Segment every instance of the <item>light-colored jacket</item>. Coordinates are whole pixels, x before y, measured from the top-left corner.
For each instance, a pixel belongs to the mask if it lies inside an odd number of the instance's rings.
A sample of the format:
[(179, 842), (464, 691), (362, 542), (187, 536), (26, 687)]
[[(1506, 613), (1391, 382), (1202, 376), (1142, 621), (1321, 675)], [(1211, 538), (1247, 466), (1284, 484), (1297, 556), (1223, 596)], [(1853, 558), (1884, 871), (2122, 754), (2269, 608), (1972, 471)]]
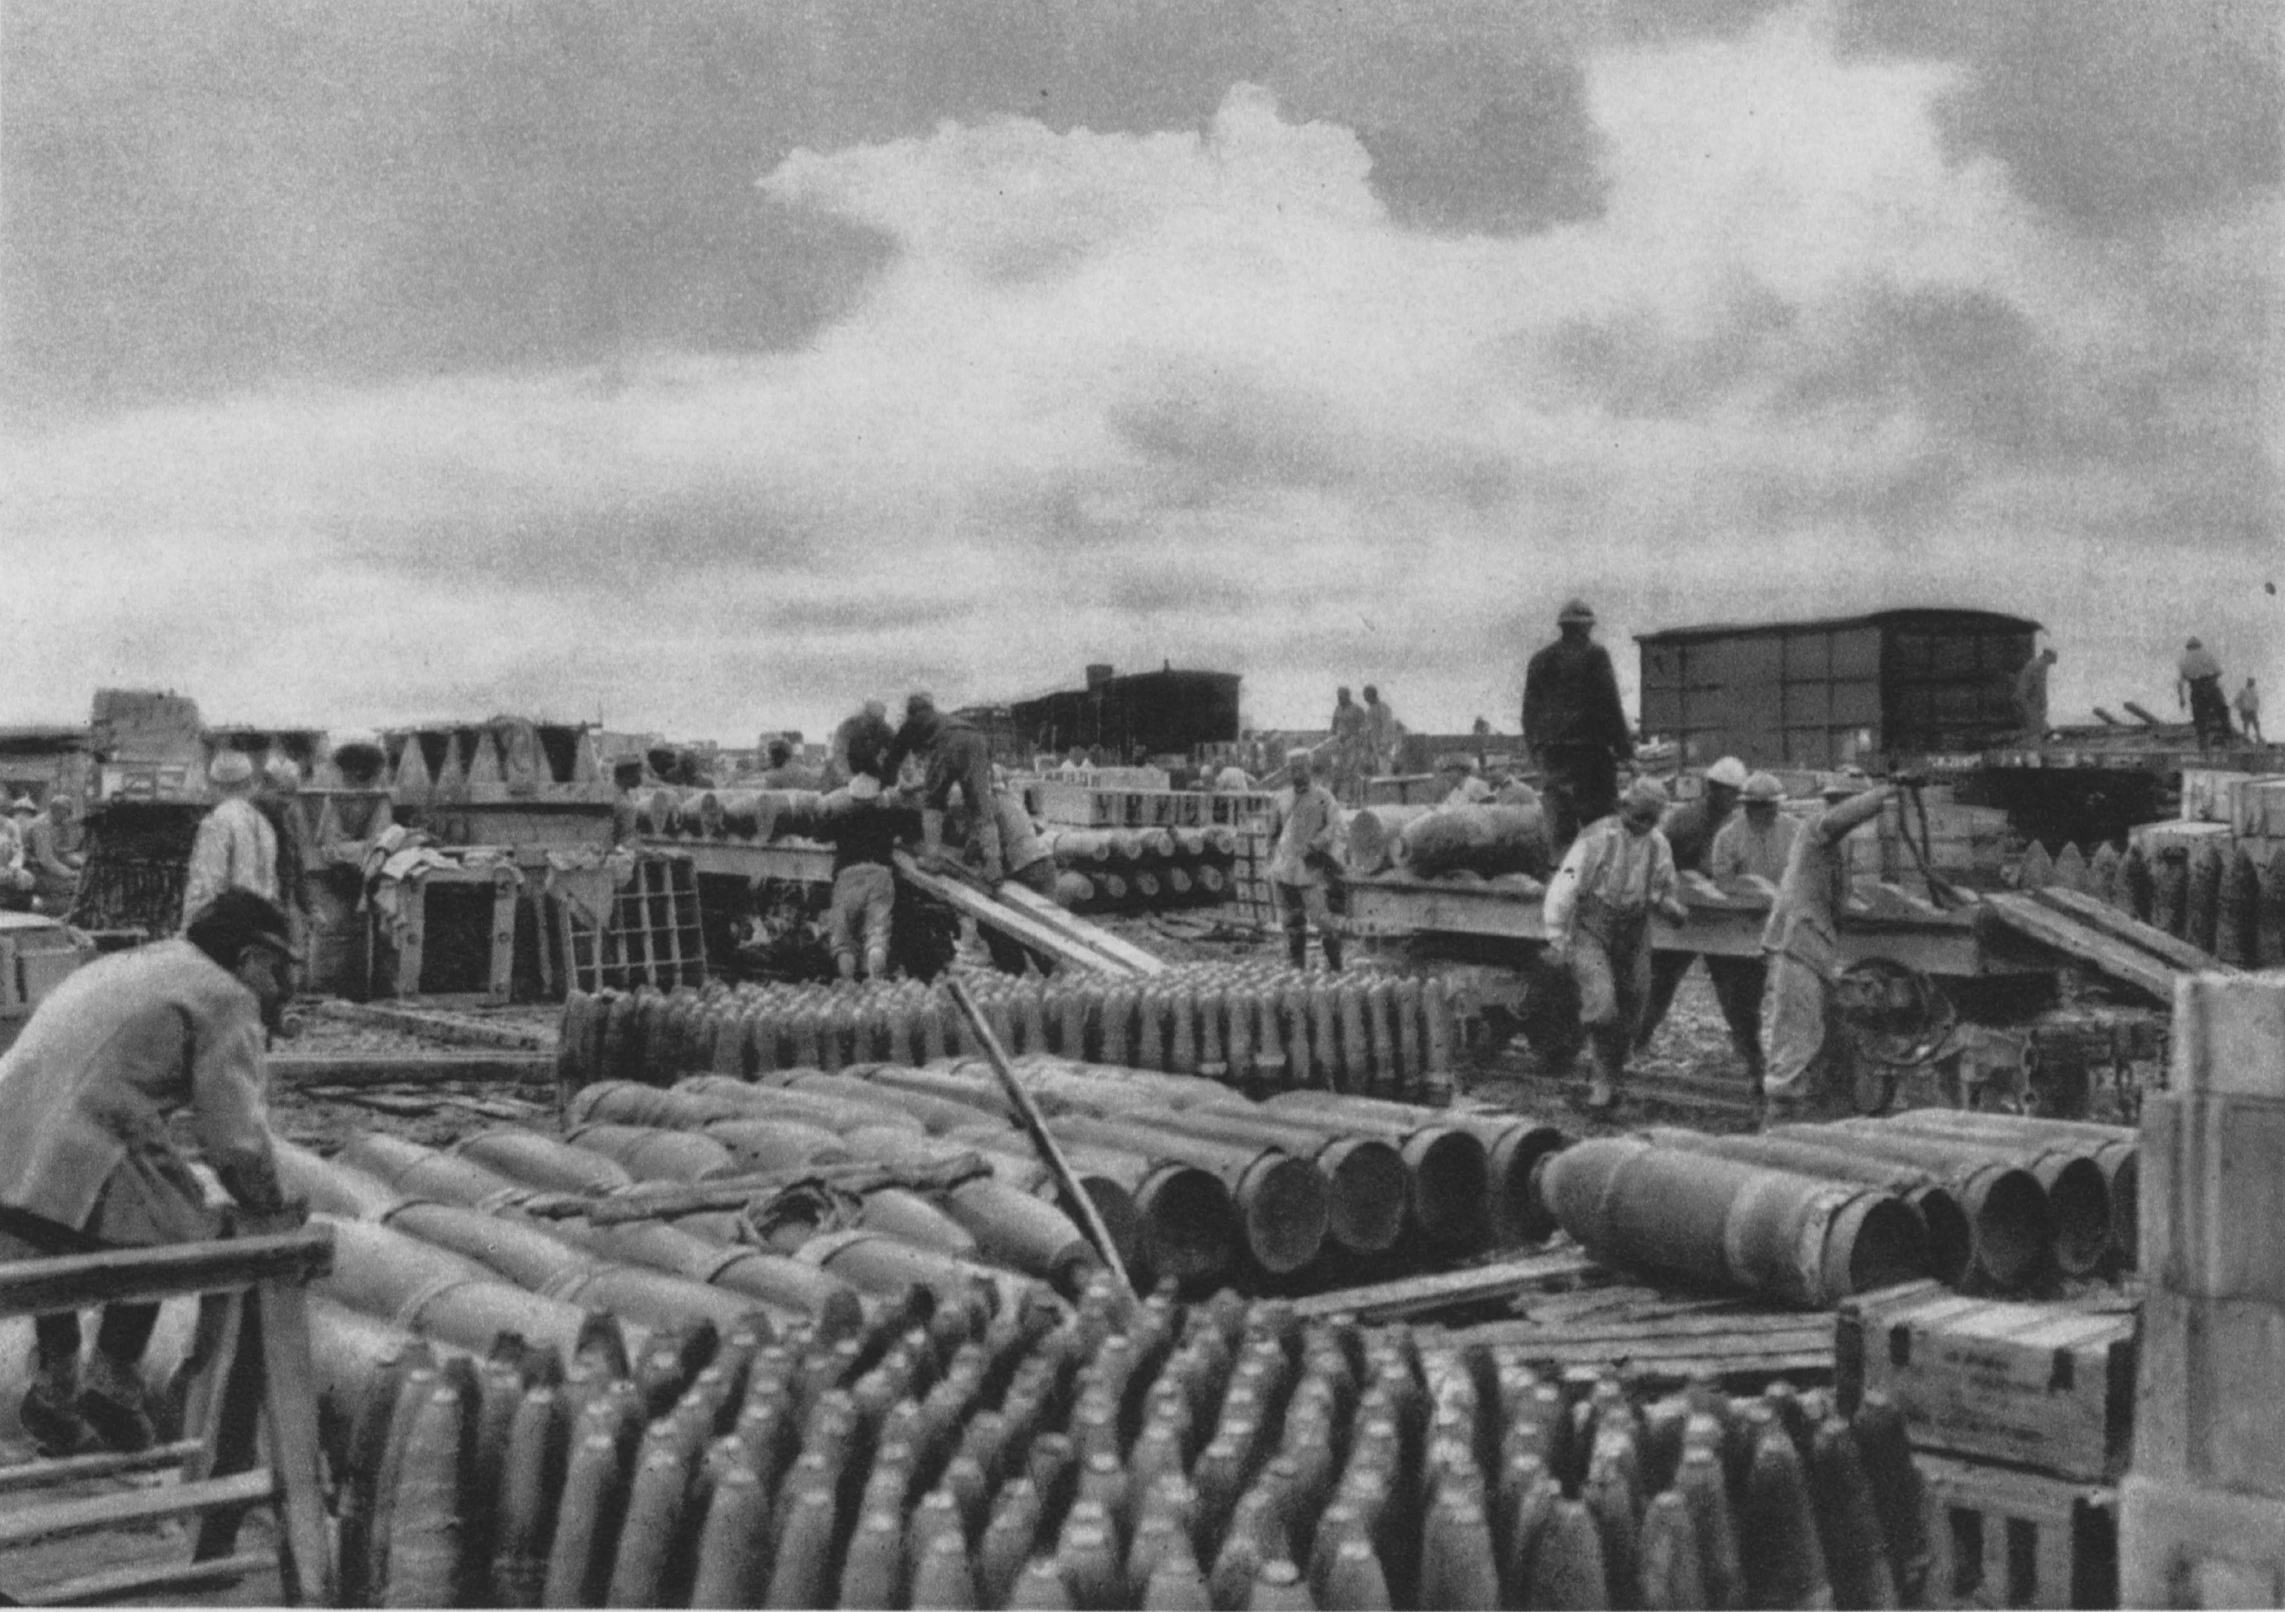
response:
[(249, 798), (233, 797), (220, 802), (202, 819), (192, 851), (183, 899), (183, 917), (185, 924), (226, 888), (246, 888), (274, 902), (279, 898), (277, 875), (278, 850), (275, 830)]
[(1799, 825), (1780, 811), (1765, 831), (1755, 825), (1747, 812), (1741, 810), (1733, 814), (1716, 833), (1708, 858), (1710, 876), (1718, 881), (1733, 880), (1750, 874), (1775, 882), (1782, 878)]
[(1804, 964), (1828, 979), (1837, 978), (1841, 968), (1836, 915), (1847, 896), (1844, 842), (1853, 830), (1877, 817), (1893, 791), (1885, 785), (1837, 803), (1797, 830), (1761, 942), (1764, 952)]
[(1300, 793), (1290, 786), (1279, 792), (1273, 804), (1271, 823), (1273, 850), (1268, 869), (1270, 880), (1291, 887), (1315, 887), (1325, 883), (1321, 870), (1310, 863), (1311, 854), (1332, 854), (1340, 810), (1332, 792), (1323, 785), (1314, 782)]
[(188, 941), (176, 937), (99, 959), (70, 975), (40, 1004), (0, 1067), (0, 1202), (82, 1230), (101, 1205), (100, 1235), (107, 1241), (134, 1243), (192, 1239), (214, 1234), (212, 1219), (168, 1131), (168, 1118), (185, 1110), (208, 1163), (270, 1159), (263, 1029), (254, 993)]
[(1616, 814), (1592, 822), (1575, 837), (1547, 890), (1543, 904), (1543, 925), (1550, 944), (1568, 946), (1581, 922), (1583, 908), (1595, 904), (1612, 913), (1639, 917), (1676, 899), (1677, 875), (1670, 847), (1663, 833), (1655, 828), (1636, 836)]

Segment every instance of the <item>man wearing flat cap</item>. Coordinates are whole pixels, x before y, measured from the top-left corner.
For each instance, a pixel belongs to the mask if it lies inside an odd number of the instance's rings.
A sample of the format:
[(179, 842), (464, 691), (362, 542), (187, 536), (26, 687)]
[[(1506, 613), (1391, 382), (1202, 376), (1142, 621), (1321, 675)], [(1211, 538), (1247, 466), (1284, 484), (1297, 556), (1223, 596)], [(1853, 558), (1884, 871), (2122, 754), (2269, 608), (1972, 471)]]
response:
[(1272, 854), (1268, 870), (1282, 918), (1291, 964), (1297, 969), (1306, 968), (1308, 925), (1315, 923), (1328, 969), (1338, 973), (1342, 966), (1342, 941), (1327, 885), (1336, 868), (1335, 842), (1338, 832), (1339, 808), (1331, 791), (1317, 781), (1311, 751), (1296, 747), (1287, 753), (1288, 784), (1274, 799), (1270, 824)]
[(1679, 923), (1687, 920), (1688, 909), (1680, 902), (1672, 853), (1657, 825), (1669, 802), (1666, 790), (1654, 779), (1643, 777), (1630, 784), (1616, 814), (1589, 823), (1572, 842), (1543, 899), (1543, 919), (1551, 960), (1568, 969), (1580, 993), (1580, 1015), (1595, 1068), (1586, 1106), (1606, 1115), (1618, 1106), (1628, 1052), (1649, 990), (1652, 950), (1649, 923), (1654, 910)]
[[(197, 1151), (243, 1210), (268, 1218), (285, 1211), (266, 1116), (265, 1029), (274, 1027), (295, 983), (286, 919), (273, 902), (234, 886), (195, 913), (184, 934), (98, 959), (72, 974), (40, 1003), (0, 1068), (0, 1260), (204, 1240), (221, 1229), (169, 1121), (186, 1114)], [(122, 1451), (147, 1448), (153, 1439), (140, 1364), (160, 1309), (155, 1302), (107, 1306), (83, 1380), (80, 1317), (70, 1311), (35, 1318), (35, 1378), (21, 1405), (21, 1422), (45, 1455), (69, 1455), (100, 1443)]]
[(1591, 638), (1595, 615), (1583, 600), (1572, 599), (1558, 612), (1559, 639), (1536, 653), (1527, 666), (1522, 714), (1523, 737), (1542, 771), (1550, 856), (1559, 858), (1582, 827), (1612, 812), (1616, 803), (1618, 761), (1633, 759), (1634, 747), (1608, 652)]
[(200, 823), (192, 849), (183, 898), (185, 923), (227, 889), (245, 889), (275, 904), (278, 898), (278, 843), (275, 829), (253, 801), (257, 775), (251, 758), (242, 751), (226, 750), (216, 756), (209, 769), (209, 780), (220, 799)]

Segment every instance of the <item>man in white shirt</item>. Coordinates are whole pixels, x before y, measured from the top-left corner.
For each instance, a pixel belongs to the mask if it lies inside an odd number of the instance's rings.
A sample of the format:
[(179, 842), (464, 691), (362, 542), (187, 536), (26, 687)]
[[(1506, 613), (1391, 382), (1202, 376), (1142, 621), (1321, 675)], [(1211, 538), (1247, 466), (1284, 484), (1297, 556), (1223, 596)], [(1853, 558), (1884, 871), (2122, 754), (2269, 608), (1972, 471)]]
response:
[(1289, 785), (1275, 796), (1271, 819), (1272, 856), (1267, 873), (1275, 889), (1293, 967), (1306, 968), (1308, 925), (1316, 926), (1328, 968), (1338, 973), (1342, 966), (1342, 942), (1329, 902), (1327, 879), (1336, 870), (1335, 848), (1340, 810), (1330, 790), (1315, 780), (1311, 752), (1297, 748), (1287, 754)]
[(1657, 825), (1669, 801), (1666, 790), (1647, 776), (1628, 786), (1615, 813), (1584, 826), (1571, 844), (1546, 893), (1542, 914), (1552, 959), (1569, 969), (1580, 993), (1580, 1015), (1595, 1068), (1586, 1106), (1605, 1115), (1616, 1108), (1628, 1050), (1649, 991), (1651, 961), (1650, 916), (1654, 908), (1678, 923), (1687, 920), (1687, 909), (1679, 899), (1672, 852)]
[(275, 830), (252, 800), (257, 776), (250, 757), (239, 751), (223, 751), (209, 767), (209, 780), (221, 799), (202, 820), (193, 845), (183, 899), (185, 924), (226, 889), (243, 888), (274, 904), (278, 901), (278, 848)]

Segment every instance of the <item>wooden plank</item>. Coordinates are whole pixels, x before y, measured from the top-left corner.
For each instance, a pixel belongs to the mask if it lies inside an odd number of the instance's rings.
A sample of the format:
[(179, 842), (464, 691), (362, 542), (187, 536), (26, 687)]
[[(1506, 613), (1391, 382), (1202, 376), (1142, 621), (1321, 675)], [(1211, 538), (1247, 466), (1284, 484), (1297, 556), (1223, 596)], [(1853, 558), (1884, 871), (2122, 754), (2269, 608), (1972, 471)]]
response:
[(282, 1527), (287, 1547), (280, 1568), (287, 1576), (286, 1597), (291, 1603), (324, 1607), (336, 1604), (337, 1590), (331, 1535), (322, 1488), (320, 1441), (305, 1294), (302, 1287), (273, 1282), (253, 1297), (263, 1353), (264, 1406), (269, 1428), (268, 1448), (277, 1473)]
[(272, 1554), (249, 1552), (198, 1562), (176, 1559), (117, 1567), (53, 1582), (20, 1593), (20, 1604), (39, 1606), (103, 1605), (137, 1597), (216, 1587), (279, 1570), (279, 1562)]
[(132, 1453), (102, 1453), (0, 1466), (0, 1496), (72, 1483), (178, 1466), (199, 1448), (195, 1440), (183, 1440)]
[(272, 1080), (294, 1086), (319, 1085), (349, 1087), (401, 1084), (417, 1085), (462, 1082), (546, 1083), (554, 1078), (555, 1056), (548, 1052), (492, 1050), (457, 1054), (399, 1054), (361, 1053), (271, 1056), (265, 1061)]
[(1541, 1281), (1565, 1277), (1597, 1267), (1583, 1250), (1566, 1249), (1460, 1270), (1311, 1295), (1295, 1301), (1295, 1312), (1305, 1320), (1353, 1313), (1360, 1319), (1388, 1319), (1438, 1308), (1497, 1300), (1525, 1290)]
[(2172, 1002), (2174, 971), (2148, 953), (2023, 895), (1989, 895), (1982, 905), (2010, 927), (2040, 943), (2089, 964), (2110, 977), (2137, 988), (2163, 1004)]
[(2049, 885), (2031, 892), (2034, 899), (2105, 933), (2125, 941), (2181, 969), (2196, 972), (2240, 973), (2240, 969), (2226, 964), (2192, 944), (2142, 922), (2087, 893)]
[(271, 1499), (276, 1491), (276, 1477), (267, 1467), (258, 1468), (208, 1481), (129, 1490), (0, 1513), (0, 1546), (14, 1546), (38, 1539), (152, 1522), (196, 1512), (260, 1503)]
[(145, 1302), (282, 1280), (308, 1282), (332, 1269), (332, 1239), (323, 1231), (308, 1231), (144, 1249), (119, 1250), (0, 1264), (0, 1315), (51, 1313), (102, 1304)]
[(999, 898), (1095, 949), (1125, 961), (1131, 968), (1145, 975), (1163, 973), (1168, 966), (1166, 961), (1071, 912), (1030, 888), (1010, 882), (999, 891)]
[(1781, 1314), (1728, 1314), (1712, 1315), (1599, 1317), (1592, 1320), (1551, 1323), (1527, 1312), (1513, 1323), (1520, 1326), (1536, 1326), (1553, 1335), (1583, 1338), (1614, 1338), (1637, 1335), (1677, 1339), (1713, 1339), (1771, 1334), (1816, 1334), (1830, 1337), (1835, 1327), (1827, 1315)]
[(1025, 913), (974, 890), (956, 878), (940, 877), (922, 870), (908, 852), (895, 852), (896, 870), (909, 884), (1029, 947), (1074, 966), (1100, 971), (1119, 977), (1134, 975), (1134, 968), (1044, 924)]
[(543, 1031), (516, 1025), (483, 1023), (391, 1003), (354, 1003), (328, 998), (316, 1004), (314, 1010), (328, 1018), (408, 1031), (452, 1043), (500, 1048), (511, 1051), (545, 1051), (553, 1038)]

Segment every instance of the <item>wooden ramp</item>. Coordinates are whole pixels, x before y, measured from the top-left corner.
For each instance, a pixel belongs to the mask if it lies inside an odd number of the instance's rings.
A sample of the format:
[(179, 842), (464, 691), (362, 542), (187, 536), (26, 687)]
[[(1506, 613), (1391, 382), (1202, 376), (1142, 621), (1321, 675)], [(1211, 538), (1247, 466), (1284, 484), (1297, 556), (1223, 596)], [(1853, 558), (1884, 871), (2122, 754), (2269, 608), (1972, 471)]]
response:
[(2239, 973), (2202, 950), (2134, 918), (2085, 893), (2052, 886), (2025, 893), (1985, 895), (1981, 905), (2015, 932), (2090, 966), (2107, 977), (2135, 988), (2170, 1007), (2179, 975), (2198, 972)]
[(908, 852), (895, 852), (896, 873), (905, 883), (1056, 962), (1116, 978), (1144, 978), (1165, 971), (1165, 961), (1011, 881), (993, 890), (960, 871), (932, 872), (923, 869)]

